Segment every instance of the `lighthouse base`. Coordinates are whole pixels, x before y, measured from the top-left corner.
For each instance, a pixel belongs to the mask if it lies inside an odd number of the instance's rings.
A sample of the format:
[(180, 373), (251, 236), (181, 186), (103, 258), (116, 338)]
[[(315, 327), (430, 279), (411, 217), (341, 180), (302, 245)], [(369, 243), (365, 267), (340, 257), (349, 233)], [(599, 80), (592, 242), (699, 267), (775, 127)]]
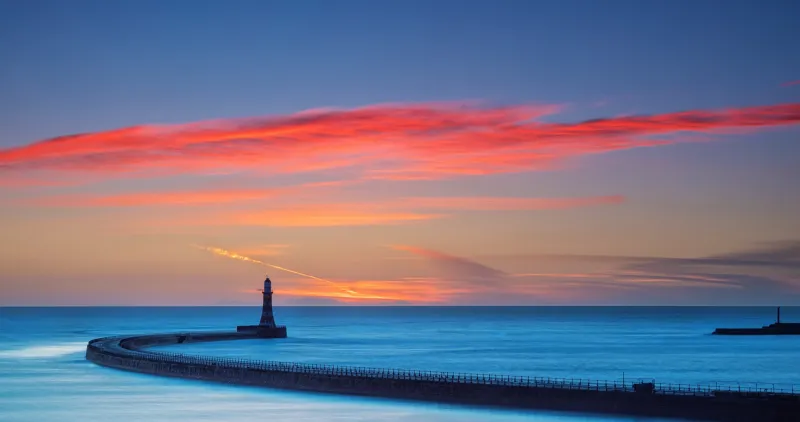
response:
[(260, 338), (287, 338), (287, 330), (285, 326), (272, 326), (250, 325), (248, 326), (237, 326), (237, 332), (254, 334)]

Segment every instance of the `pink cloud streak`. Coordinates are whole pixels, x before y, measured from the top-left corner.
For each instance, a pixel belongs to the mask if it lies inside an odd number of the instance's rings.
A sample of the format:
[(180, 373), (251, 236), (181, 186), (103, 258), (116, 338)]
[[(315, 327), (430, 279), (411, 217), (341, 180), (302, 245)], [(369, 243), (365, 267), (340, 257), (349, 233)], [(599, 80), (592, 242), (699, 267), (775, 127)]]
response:
[(54, 170), (74, 172), (98, 172), (107, 177), (139, 172), (184, 173), (208, 174), (223, 171), (239, 171), (295, 173), (356, 166), (366, 178), (393, 179), (427, 179), (550, 169), (562, 159), (588, 154), (672, 143), (677, 141), (655, 141), (647, 137), (687, 132), (706, 133), (724, 130), (792, 125), (800, 122), (800, 103), (765, 106), (706, 111), (698, 110), (645, 116), (604, 118), (575, 123), (546, 123), (536, 120), (561, 109), (552, 105), (481, 108), (473, 105), (439, 104), (390, 104), (346, 110), (315, 110), (291, 115), (166, 126), (138, 126), (110, 131), (60, 137), (0, 151), (0, 171)]

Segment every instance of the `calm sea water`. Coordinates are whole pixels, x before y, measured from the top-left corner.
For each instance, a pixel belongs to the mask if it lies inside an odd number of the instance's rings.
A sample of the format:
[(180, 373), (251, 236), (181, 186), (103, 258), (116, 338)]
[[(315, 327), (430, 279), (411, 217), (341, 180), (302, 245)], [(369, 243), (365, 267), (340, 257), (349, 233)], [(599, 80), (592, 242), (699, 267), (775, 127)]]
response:
[[(276, 307), (276, 319), (289, 327), (289, 339), (187, 344), (163, 349), (187, 353), (313, 363), (609, 380), (654, 379), (658, 382), (795, 384), (800, 388), (800, 336), (712, 336), (708, 334), (719, 326), (761, 326), (774, 321), (774, 308), (535, 307), (527, 308), (464, 307), (448, 308), (424, 307), (363, 308), (331, 307)], [(132, 421), (353, 421), (533, 421), (634, 420), (623, 418), (547, 412), (513, 412), (231, 386), (134, 374), (95, 366), (83, 360), (86, 341), (108, 335), (197, 330), (227, 330), (238, 324), (258, 322), (258, 307), (209, 307), (205, 308), (0, 308), (0, 421), (83, 421), (97, 418)], [(800, 321), (800, 308), (783, 308), (783, 319)]]

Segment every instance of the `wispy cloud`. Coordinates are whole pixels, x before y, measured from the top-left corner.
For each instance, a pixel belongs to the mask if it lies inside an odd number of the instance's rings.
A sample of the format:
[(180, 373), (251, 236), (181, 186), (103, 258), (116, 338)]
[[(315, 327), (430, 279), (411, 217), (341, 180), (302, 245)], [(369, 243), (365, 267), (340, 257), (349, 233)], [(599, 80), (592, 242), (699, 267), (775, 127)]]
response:
[(611, 260), (617, 267), (598, 272), (530, 272), (510, 273), (473, 260), (423, 248), (407, 246), (393, 246), (394, 249), (409, 252), (427, 261), (444, 287), (456, 283), (462, 290), (450, 295), (448, 300), (457, 303), (484, 303), (495, 300), (499, 303), (608, 303), (612, 304), (627, 303), (667, 304), (686, 303), (688, 297), (691, 303), (763, 304), (783, 300), (793, 302), (800, 299), (800, 242), (784, 242), (757, 249), (704, 258), (584, 257), (593, 260)]
[(607, 196), (562, 198), (536, 198), (514, 197), (420, 197), (406, 198), (398, 202), (398, 206), (404, 206), (423, 209), (479, 210), (534, 210), (563, 209), (612, 204), (618, 204), (624, 202), (624, 197), (620, 195)]
[(205, 189), (137, 192), (121, 194), (107, 195), (98, 194), (90, 195), (73, 194), (69, 195), (56, 195), (33, 198), (27, 201), (37, 205), (80, 207), (114, 207), (204, 205), (239, 203), (282, 197), (293, 197), (308, 193), (313, 193), (326, 188), (340, 187), (343, 183), (333, 181), (329, 182), (310, 183), (272, 188), (254, 189)]
[(796, 80), (792, 81), (789, 81), (781, 84), (781, 86), (787, 87), (791, 86), (800, 85), (800, 80)]
[[(780, 302), (793, 303), (800, 298), (800, 274), (788, 262), (797, 261), (797, 242), (787, 242), (749, 251), (733, 253), (710, 267), (707, 263), (710, 258), (689, 259), (630, 257), (570, 257), (576, 259), (609, 260), (615, 265), (603, 271), (572, 272), (566, 271), (536, 272), (510, 272), (473, 259), (418, 246), (394, 245), (388, 249), (414, 257), (407, 270), (416, 276), (356, 278), (283, 278), (275, 287), (281, 304), (446, 304), (455, 305), (478, 304), (486, 305), (587, 304), (649, 304), (653, 305), (700, 304), (762, 305)], [(751, 272), (748, 266), (757, 261), (759, 271)], [(534, 269), (543, 263), (537, 260), (529, 266)], [(253, 293), (257, 290), (247, 289), (238, 293)], [(768, 267), (778, 272), (763, 272)]]
[(244, 255), (248, 256), (252, 255), (257, 257), (266, 256), (282, 256), (287, 254), (287, 250), (292, 247), (291, 245), (285, 244), (261, 244), (253, 247), (245, 248), (240, 249), (239, 252)]
[(349, 226), (395, 224), (424, 220), (440, 219), (461, 211), (495, 211), (564, 209), (621, 203), (625, 199), (620, 196), (602, 196), (579, 198), (522, 198), (500, 197), (423, 197), (388, 199), (384, 201), (302, 204), (215, 217), (212, 219), (223, 224), (277, 226)]
[(308, 227), (341, 226), (383, 225), (441, 218), (442, 214), (396, 211), (388, 210), (368, 204), (350, 203), (341, 203), (337, 204), (300, 205), (254, 212), (240, 213), (214, 217), (210, 220), (204, 218), (196, 222), (202, 224), (242, 225), (257, 226)]
[(507, 274), (504, 272), (479, 263), (475, 261), (434, 250), (419, 247), (404, 245), (395, 245), (391, 247), (396, 250), (405, 251), (425, 258), (438, 268), (444, 270), (446, 276), (469, 280), (496, 281), (506, 278)]
[[(302, 227), (384, 225), (444, 218), (461, 212), (557, 210), (619, 204), (625, 201), (621, 195), (578, 197), (527, 198), (523, 197), (402, 197), (368, 201), (350, 201), (336, 197), (340, 184), (316, 184), (311, 184), (269, 189), (231, 190), (204, 190), (130, 193), (117, 195), (61, 195), (20, 199), (20, 203), (58, 207), (93, 207), (192, 206), (179, 219), (169, 218), (162, 223), (175, 226), (198, 225), (210, 226), (228, 225)], [(244, 206), (245, 210), (227, 210), (231, 205)], [(158, 224), (158, 220), (151, 220), (151, 224)], [(336, 199), (340, 202), (327, 202)]]
[(140, 172), (156, 174), (240, 171), (294, 173), (345, 167), (358, 167), (366, 178), (397, 179), (427, 179), (548, 169), (568, 157), (677, 142), (651, 139), (652, 135), (667, 135), (685, 132), (706, 132), (742, 128), (752, 129), (800, 123), (800, 103), (720, 110), (698, 110), (654, 115), (603, 118), (574, 123), (544, 123), (536, 119), (559, 111), (559, 106), (478, 107), (470, 104), (400, 104), (375, 106), (346, 110), (315, 110), (291, 115), (167, 126), (139, 126), (109, 131), (60, 137), (0, 151), (0, 171), (43, 170), (98, 172), (107, 177)]
[(256, 189), (246, 190), (233, 189), (229, 190), (215, 190), (164, 192), (148, 192), (113, 195), (71, 195), (49, 196), (32, 200), (33, 203), (38, 205), (61, 206), (110, 207), (149, 206), (172, 205), (193, 205), (214, 204), (249, 201), (274, 197), (280, 192), (276, 189)]

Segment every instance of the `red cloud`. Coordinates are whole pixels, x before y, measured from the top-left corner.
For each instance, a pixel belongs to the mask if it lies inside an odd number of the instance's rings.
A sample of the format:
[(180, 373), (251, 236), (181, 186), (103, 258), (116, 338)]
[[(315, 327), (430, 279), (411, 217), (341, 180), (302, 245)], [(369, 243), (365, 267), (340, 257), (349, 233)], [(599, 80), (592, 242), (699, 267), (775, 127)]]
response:
[(135, 172), (154, 172), (212, 173), (221, 171), (300, 172), (355, 166), (370, 178), (421, 179), (526, 171), (550, 168), (562, 159), (580, 155), (664, 144), (675, 141), (654, 141), (647, 137), (685, 132), (716, 132), (723, 130), (791, 125), (800, 122), (800, 103), (710, 111), (698, 110), (649, 116), (605, 118), (575, 123), (543, 123), (535, 119), (558, 110), (556, 106), (482, 108), (449, 104), (386, 105), (347, 110), (318, 110), (285, 116), (167, 126), (140, 126), (110, 131), (61, 137), (0, 151), (0, 171), (36, 169), (101, 172), (105, 175)]
[(796, 81), (792, 81), (786, 82), (781, 84), (781, 86), (787, 87), (789, 86), (800, 85), (800, 80), (794, 80)]

